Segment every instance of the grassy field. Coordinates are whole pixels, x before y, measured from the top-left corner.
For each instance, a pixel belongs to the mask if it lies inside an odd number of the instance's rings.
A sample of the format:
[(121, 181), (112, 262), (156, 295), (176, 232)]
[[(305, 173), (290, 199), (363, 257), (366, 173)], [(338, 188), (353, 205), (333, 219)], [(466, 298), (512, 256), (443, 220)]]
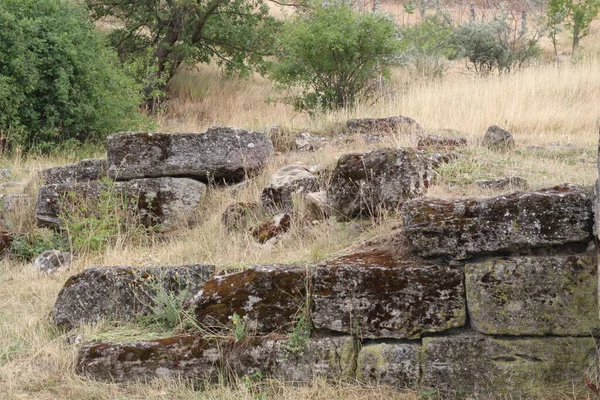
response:
[[(265, 102), (267, 98), (275, 99), (280, 95), (269, 81), (257, 75), (247, 80), (223, 77), (216, 67), (203, 66), (181, 72), (170, 85), (172, 99), (167, 109), (157, 120), (163, 131), (201, 131), (211, 125), (228, 125), (267, 131), (271, 125), (280, 125), (290, 132), (310, 131), (334, 138), (345, 133), (344, 124), (348, 118), (404, 115), (417, 119), (429, 133), (451, 128), (451, 134), (468, 137), (470, 146), (461, 151), (464, 158), (440, 168), (437, 182), (427, 195), (438, 197), (492, 196), (501, 192), (481, 190), (473, 183), (479, 179), (521, 176), (528, 180), (532, 190), (566, 182), (589, 186), (595, 182), (600, 101), (600, 62), (596, 52), (600, 45), (596, 28), (582, 43), (588, 53), (581, 62), (532, 66), (505, 76), (478, 77), (468, 73), (457, 63), (442, 80), (414, 80), (406, 70), (395, 70), (393, 81), (379, 100), (351, 111), (321, 115), (313, 119), (279, 102)], [(292, 230), (273, 246), (259, 245), (247, 232), (228, 234), (219, 222), (222, 211), (233, 201), (256, 201), (271, 173), (281, 166), (297, 161), (328, 166), (344, 153), (391, 145), (411, 146), (416, 144), (416, 137), (395, 137), (378, 144), (366, 144), (361, 137), (349, 137), (348, 142), (311, 153), (279, 152), (262, 173), (237, 193), (225, 190), (210, 190), (198, 213), (200, 224), (140, 246), (121, 241), (100, 253), (82, 255), (69, 271), (49, 276), (35, 271), (30, 264), (8, 259), (0, 260), (0, 399), (397, 399), (428, 399), (431, 394), (414, 392), (398, 393), (384, 387), (364, 387), (351, 383), (334, 384), (318, 381), (305, 388), (294, 388), (279, 382), (239, 383), (230, 387), (212, 386), (196, 392), (183, 382), (157, 381), (150, 385), (121, 385), (92, 382), (74, 374), (76, 347), (66, 342), (71, 333), (60, 332), (51, 325), (49, 317), (56, 295), (69, 275), (94, 265), (161, 265), (189, 263), (211, 263), (223, 268), (242, 268), (259, 263), (309, 262), (325, 259), (357, 247), (369, 240), (384, 238), (398, 221), (395, 215), (367, 223), (338, 223), (328, 220), (317, 224), (295, 221)], [(0, 165), (11, 169), (17, 181), (23, 183), (32, 179), (40, 168), (69, 163), (84, 157), (103, 155), (99, 150), (89, 149), (82, 152), (44, 157), (3, 157)], [(503, 126), (514, 134), (518, 148), (508, 153), (493, 153), (478, 145), (478, 140), (492, 123)], [(592, 395), (567, 390), (538, 395), (546, 399), (592, 399)], [(110, 331), (110, 324), (102, 323), (83, 327), (78, 333), (85, 340)], [(23, 215), (10, 217), (22, 232), (33, 229), (29, 210), (23, 210)], [(23, 192), (23, 186), (17, 185), (1, 189), (5, 192)]]

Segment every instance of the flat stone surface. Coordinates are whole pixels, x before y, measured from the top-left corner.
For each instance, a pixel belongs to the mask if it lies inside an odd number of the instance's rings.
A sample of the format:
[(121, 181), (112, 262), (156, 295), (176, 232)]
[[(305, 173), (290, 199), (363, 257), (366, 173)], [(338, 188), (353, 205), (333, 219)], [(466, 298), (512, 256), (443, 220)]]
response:
[(313, 300), (314, 308), (312, 314), (313, 323), (317, 329), (356, 334), (364, 338), (418, 338), (427, 332), (438, 332), (465, 325), (466, 316), (462, 270), (458, 268), (414, 261), (398, 261), (389, 255), (364, 253), (344, 257), (329, 261), (315, 268), (313, 282)]
[(327, 192), (327, 199), (334, 212), (342, 218), (364, 215), (375, 215), (382, 209), (398, 209), (408, 199), (424, 195), (431, 182), (433, 172), (432, 168), (433, 160), (428, 155), (421, 151), (407, 148), (386, 148), (364, 153), (354, 153), (342, 155), (339, 160), (333, 172)]
[(504, 395), (518, 396), (516, 398), (529, 398), (537, 390), (548, 390), (556, 386), (580, 389), (584, 387), (584, 378), (596, 355), (596, 345), (593, 338), (553, 337), (529, 338), (495, 338), (471, 332), (461, 334), (424, 338), (421, 358), (422, 386), (438, 389), (445, 398), (472, 396), (490, 396), (494, 398)]
[(197, 293), (206, 281), (211, 278), (215, 270), (215, 266), (198, 264), (196, 265), (152, 267), (91, 267), (69, 278), (59, 293), (55, 303), (52, 317), (54, 324), (70, 327), (83, 322), (93, 322), (103, 318), (117, 320), (129, 320), (137, 316), (149, 314), (154, 303), (153, 296), (159, 288), (172, 295), (190, 298)]
[(259, 170), (273, 153), (273, 144), (263, 133), (231, 127), (212, 127), (203, 133), (151, 133), (147, 132), (125, 133), (109, 136), (107, 143), (108, 170), (109, 176), (118, 180), (125, 180), (137, 178), (184, 176), (207, 182), (216, 181), (240, 181), (247, 175)]
[(379, 343), (365, 345), (360, 349), (357, 360), (357, 380), (364, 383), (375, 385), (385, 385), (400, 389), (415, 388), (418, 384), (420, 376), (419, 363), (420, 344), (398, 343)]
[(294, 323), (297, 312), (306, 304), (307, 270), (302, 267), (279, 265), (261, 265), (252, 267), (240, 272), (216, 277), (206, 283), (202, 289), (194, 299), (194, 310), (196, 322), (204, 327), (221, 330), (231, 325), (230, 319), (235, 314), (245, 318), (247, 328), (250, 332), (269, 333), (276, 331), (287, 331)]
[(566, 184), (533, 192), (519, 192), (497, 197), (481, 199), (447, 200), (422, 198), (407, 201), (402, 208), (402, 216), (404, 224), (404, 233), (415, 252), (422, 257), (450, 257), (462, 259), (489, 254), (507, 254), (539, 248), (575, 244), (587, 244), (592, 238), (592, 228), (593, 222), (591, 194), (576, 185)]
[(467, 302), (471, 326), (480, 332), (493, 335), (541, 335), (588, 336), (600, 333), (600, 320), (598, 316), (598, 284), (596, 255), (591, 253), (581, 255), (493, 258), (466, 264), (465, 273)]
[(44, 184), (55, 184), (85, 182), (97, 180), (101, 179), (107, 176), (107, 167), (105, 159), (86, 159), (75, 163), (64, 166), (55, 167), (46, 169), (40, 172), (40, 178)]

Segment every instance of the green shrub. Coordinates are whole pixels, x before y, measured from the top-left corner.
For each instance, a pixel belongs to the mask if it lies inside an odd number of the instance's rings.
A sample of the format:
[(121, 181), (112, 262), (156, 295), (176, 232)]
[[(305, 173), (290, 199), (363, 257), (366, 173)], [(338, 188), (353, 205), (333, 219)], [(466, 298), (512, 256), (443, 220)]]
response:
[(480, 74), (487, 74), (495, 71), (499, 73), (508, 72), (525, 64), (536, 58), (541, 51), (537, 43), (540, 37), (537, 32), (529, 35), (525, 32), (515, 33), (505, 18), (500, 17), (490, 22), (469, 22), (455, 29), (452, 38), (454, 50), (453, 58), (467, 58), (468, 66)]
[(302, 92), (289, 98), (298, 110), (316, 111), (352, 107), (358, 102), (374, 94), (377, 88), (377, 78), (385, 79), (389, 77), (389, 67), (399, 52), (398, 31), (390, 18), (380, 14), (357, 14), (347, 5), (333, 5), (320, 8), (306, 14), (299, 14), (290, 22), (285, 25), (279, 37), (279, 44), (275, 59), (269, 69), (270, 77), (283, 86), (292, 89), (299, 85)]
[(11, 243), (9, 249), (10, 254), (23, 261), (31, 261), (45, 251), (54, 249), (68, 252), (69, 248), (66, 238), (59, 233), (48, 229), (40, 228), (28, 233), (15, 233), (11, 234)]
[(148, 123), (137, 112), (137, 107), (141, 102), (140, 89), (122, 70), (115, 53), (107, 48), (101, 36), (96, 32), (84, 8), (76, 2), (64, 0), (1, 0), (0, 5), (0, 135), (3, 147), (18, 145), (27, 150), (47, 151), (57, 144), (70, 140), (83, 141), (89, 139), (101, 138), (112, 132), (134, 128), (141, 123)]

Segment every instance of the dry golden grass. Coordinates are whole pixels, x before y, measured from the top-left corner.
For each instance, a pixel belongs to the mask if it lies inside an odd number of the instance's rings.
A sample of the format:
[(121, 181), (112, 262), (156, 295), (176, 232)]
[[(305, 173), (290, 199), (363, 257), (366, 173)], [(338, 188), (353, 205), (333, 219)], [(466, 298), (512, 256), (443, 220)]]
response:
[[(578, 64), (546, 65), (535, 66), (506, 76), (474, 77), (458, 65), (442, 80), (411, 82), (409, 73), (399, 70), (382, 98), (374, 104), (361, 106), (350, 112), (331, 113), (312, 119), (282, 103), (265, 103), (266, 97), (276, 98), (279, 94), (268, 80), (257, 75), (248, 80), (223, 77), (215, 66), (181, 72), (171, 84), (173, 98), (168, 109), (159, 119), (161, 129), (169, 131), (200, 131), (211, 125), (230, 125), (261, 130), (276, 124), (297, 131), (304, 129), (336, 137), (343, 129), (343, 123), (350, 117), (379, 117), (402, 115), (413, 117), (428, 130), (454, 129), (471, 141), (460, 160), (441, 168), (437, 184), (429, 190), (429, 195), (446, 197), (489, 196), (499, 193), (480, 189), (474, 185), (474, 180), (510, 176), (524, 176), (534, 189), (566, 182), (591, 186), (597, 177), (596, 156), (600, 102), (600, 61), (592, 55)], [(374, 238), (385, 237), (398, 221), (393, 215), (373, 223), (323, 221), (319, 223), (296, 221), (291, 231), (273, 246), (258, 245), (247, 232), (229, 233), (220, 225), (221, 212), (234, 201), (256, 201), (270, 174), (280, 167), (296, 161), (328, 166), (344, 153), (389, 145), (415, 145), (416, 137), (389, 138), (378, 144), (366, 145), (358, 135), (345, 144), (324, 148), (314, 153), (284, 153), (277, 155), (260, 175), (238, 190), (211, 189), (198, 212), (199, 223), (190, 229), (184, 227), (174, 234), (141, 247), (119, 242), (102, 253), (82, 256), (69, 271), (50, 276), (34, 271), (31, 265), (7, 260), (0, 262), (0, 399), (292, 399), (419, 399), (419, 393), (398, 393), (383, 387), (363, 387), (349, 383), (336, 385), (318, 381), (305, 388), (294, 388), (279, 382), (267, 381), (260, 386), (239, 384), (231, 387), (213, 386), (195, 392), (186, 383), (159, 381), (149, 384), (118, 385), (94, 382), (74, 374), (75, 346), (66, 344), (67, 335), (51, 326), (49, 317), (56, 295), (69, 275), (92, 265), (126, 265), (212, 263), (221, 268), (240, 268), (259, 263), (311, 262), (334, 256)], [(33, 178), (38, 169), (76, 161), (82, 154), (67, 154), (54, 157), (13, 157), (0, 159), (0, 165), (11, 168), (20, 182)], [(513, 131), (518, 148), (508, 153), (493, 153), (477, 145), (476, 141), (492, 123)], [(567, 390), (538, 396), (547, 399), (589, 399), (588, 395)], [(99, 324), (82, 328), (81, 333), (85, 339), (108, 331), (109, 327)], [(600, 50), (595, 30), (583, 43), (590, 53)], [(21, 192), (23, 186), (1, 189), (5, 192)], [(25, 231), (31, 227), (22, 219)], [(544, 146), (538, 150), (527, 146)]]

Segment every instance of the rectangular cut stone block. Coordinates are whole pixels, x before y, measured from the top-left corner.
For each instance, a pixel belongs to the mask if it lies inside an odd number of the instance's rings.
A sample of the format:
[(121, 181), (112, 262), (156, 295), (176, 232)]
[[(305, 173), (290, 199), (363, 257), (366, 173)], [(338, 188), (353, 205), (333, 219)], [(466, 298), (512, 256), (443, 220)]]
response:
[(471, 326), (482, 333), (496, 335), (542, 335), (587, 336), (600, 332), (600, 320), (598, 316), (598, 295), (597, 264), (595, 254), (590, 253), (577, 255), (494, 258), (466, 264), (465, 280), (467, 300)]
[(460, 396), (488, 396), (495, 398), (508, 394), (521, 398), (526, 398), (537, 390), (547, 390), (559, 386), (570, 388), (574, 385), (578, 389), (583, 388), (585, 375), (594, 361), (597, 347), (592, 337), (553, 337), (508, 339), (504, 338), (495, 338), (471, 332), (448, 336), (432, 337), (423, 339), (421, 366), (423, 386), (438, 389), (445, 397)]
[(273, 144), (263, 133), (231, 127), (212, 127), (202, 133), (153, 133), (149, 132), (121, 133), (107, 137), (108, 175), (118, 180), (125, 180), (139, 178), (185, 176), (205, 181), (216, 180), (236, 181), (242, 179), (248, 174), (260, 169), (268, 158), (273, 154)]
[(361, 348), (358, 354), (356, 378), (361, 382), (369, 384), (378, 384), (390, 386), (400, 389), (413, 388), (417, 386), (420, 376), (420, 367), (419, 362), (420, 344), (398, 343), (384, 343), (370, 344)]
[(250, 377), (258, 373), (263, 377), (298, 383), (309, 383), (318, 378), (338, 381), (351, 376), (354, 370), (355, 348), (352, 337), (326, 337), (309, 339), (301, 352), (290, 353), (288, 339), (282, 336), (275, 339), (264, 337), (251, 337), (238, 342), (233, 340), (207, 341), (196, 335), (183, 335), (169, 338), (126, 343), (102, 342), (87, 344), (80, 349), (77, 365), (77, 372), (99, 380), (122, 382), (140, 380), (144, 381), (159, 377), (166, 378), (185, 378), (196, 382), (203, 381), (216, 381), (223, 378), (240, 378), (244, 376)]
[(223, 329), (230, 325), (231, 317), (236, 314), (244, 318), (247, 327), (251, 332), (268, 333), (279, 331), (284, 332), (294, 324), (296, 315), (306, 305), (307, 270), (303, 267), (279, 265), (264, 265), (252, 267), (237, 273), (216, 277), (205, 284), (193, 301), (196, 321), (202, 326), (214, 329)]
[(356, 334), (365, 338), (419, 338), (424, 332), (437, 332), (464, 325), (466, 317), (462, 270), (445, 266), (413, 261), (398, 261), (386, 254), (365, 254), (347, 256), (330, 261), (315, 269), (313, 281), (313, 299), (314, 309), (312, 315), (313, 323), (317, 329)]
[(574, 185), (565, 184), (560, 186), (533, 192), (519, 192), (499, 197), (483, 199), (444, 200), (423, 198), (407, 201), (402, 208), (405, 234), (416, 253), (424, 257), (452, 257), (459, 260), (492, 253), (513, 253), (537, 248), (589, 242), (592, 238), (592, 227), (593, 223), (591, 194)]

